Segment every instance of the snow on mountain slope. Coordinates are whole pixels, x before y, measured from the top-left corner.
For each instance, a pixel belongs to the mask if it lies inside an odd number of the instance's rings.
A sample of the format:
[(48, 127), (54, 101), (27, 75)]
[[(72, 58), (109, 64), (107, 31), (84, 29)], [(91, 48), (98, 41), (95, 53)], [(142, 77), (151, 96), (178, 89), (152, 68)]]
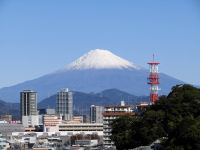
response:
[[(130, 62), (119, 57), (106, 50), (101, 50), (97, 49), (89, 52), (75, 61), (70, 64), (65, 68), (56, 72), (31, 80), (9, 87), (1, 88), (0, 91), (0, 99), (1, 99), (7, 102), (19, 102), (19, 93), (26, 89), (32, 89), (38, 93), (38, 102), (43, 99), (50, 95), (54, 95), (58, 91), (63, 88), (68, 88), (73, 91), (92, 92), (98, 92), (107, 89), (116, 88), (138, 96), (143, 95), (149, 95), (149, 87), (146, 82), (147, 82), (147, 70), (143, 68), (138, 67)], [(161, 79), (161, 85), (159, 86), (162, 90), (158, 93), (161, 95), (163, 94), (167, 95), (173, 86), (177, 84), (183, 84), (185, 83), (174, 78), (161, 73), (160, 75)]]
[(78, 70), (95, 69), (131, 69), (131, 68), (134, 69), (138, 70), (141, 68), (137, 66), (130, 62), (115, 55), (109, 51), (108, 50), (94, 49), (96, 50), (92, 50), (86, 54), (82, 56), (70, 64), (65, 68), (62, 70)]

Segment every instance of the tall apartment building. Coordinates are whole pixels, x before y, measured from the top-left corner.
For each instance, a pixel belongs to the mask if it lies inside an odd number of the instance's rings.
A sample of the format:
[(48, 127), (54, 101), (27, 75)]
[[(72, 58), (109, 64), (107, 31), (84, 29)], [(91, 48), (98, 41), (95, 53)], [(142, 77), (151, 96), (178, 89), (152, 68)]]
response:
[(104, 107), (103, 106), (99, 106), (91, 105), (90, 110), (90, 122), (93, 123), (103, 123), (103, 117), (102, 113), (104, 112)]
[(59, 116), (62, 116), (63, 120), (72, 120), (73, 118), (73, 101), (72, 92), (70, 92), (69, 93), (68, 88), (65, 88), (63, 89), (59, 92), (57, 92), (57, 96), (56, 111)]
[(21, 117), (24, 116), (38, 115), (37, 114), (37, 93), (32, 90), (24, 90), (24, 91), (20, 93), (20, 107)]
[(20, 93), (20, 107), (21, 117), (22, 123), (24, 127), (33, 127), (38, 125), (38, 121), (37, 106), (37, 93), (32, 90), (24, 90), (24, 91)]
[(117, 118), (118, 117), (122, 115), (124, 115), (128, 113), (132, 115), (135, 115), (135, 112), (133, 112), (133, 107), (135, 106), (125, 106), (124, 101), (122, 101), (121, 104), (121, 106), (104, 106), (104, 110), (105, 112), (103, 114), (103, 142), (104, 146), (109, 146), (107, 147), (114, 146), (114, 143), (112, 142), (110, 136), (111, 138), (111, 126), (110, 124), (112, 120)]

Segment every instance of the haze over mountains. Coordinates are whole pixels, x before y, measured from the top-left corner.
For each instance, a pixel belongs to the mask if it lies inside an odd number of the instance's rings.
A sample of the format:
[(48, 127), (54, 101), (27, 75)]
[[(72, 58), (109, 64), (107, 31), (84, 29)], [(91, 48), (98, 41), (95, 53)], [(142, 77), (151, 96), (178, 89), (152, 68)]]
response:
[[(64, 68), (52, 73), (43, 76), (39, 78), (24, 82), (13, 86), (0, 89), (0, 99), (9, 102), (19, 102), (20, 96), (19, 98), (20, 92), (26, 89), (32, 89), (38, 93), (38, 102), (47, 97), (53, 95), (62, 88), (68, 88), (72, 91), (93, 92), (99, 92), (103, 90), (108, 89), (116, 88), (127, 92), (131, 94), (140, 96), (149, 94), (149, 87), (147, 84), (147, 80), (148, 70), (140, 67), (124, 59), (117, 56), (106, 50), (95, 49), (82, 56)], [(181, 81), (162, 73), (160, 74), (161, 80), (161, 84), (160, 86), (162, 90), (158, 93), (167, 95), (171, 89), (171, 87), (177, 84), (181, 84), (185, 83)]]

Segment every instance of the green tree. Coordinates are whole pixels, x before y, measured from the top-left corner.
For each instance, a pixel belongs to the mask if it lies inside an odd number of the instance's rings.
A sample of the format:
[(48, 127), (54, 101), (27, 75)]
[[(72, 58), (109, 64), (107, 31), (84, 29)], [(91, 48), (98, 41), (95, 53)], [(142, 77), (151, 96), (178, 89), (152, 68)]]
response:
[(133, 148), (144, 145), (149, 145), (157, 139), (162, 139), (163, 149), (169, 150), (173, 149), (180, 150), (185, 150), (200, 149), (200, 89), (194, 87), (190, 85), (184, 84), (186, 85), (180, 85), (174, 86), (168, 96), (161, 96), (158, 101), (151, 105), (149, 109), (140, 116), (130, 117), (126, 116), (118, 118), (117, 123), (114, 121), (112, 126), (113, 130), (112, 134), (113, 140), (121, 149), (126, 149), (126, 143), (129, 147), (127, 148)]
[(122, 150), (125, 149), (130, 149), (131, 147), (130, 139), (131, 137), (131, 128), (133, 120), (133, 118), (130, 114), (126, 114), (126, 115), (121, 116), (113, 121), (111, 125), (112, 127), (112, 133), (111, 140), (114, 141), (117, 148), (118, 149)]

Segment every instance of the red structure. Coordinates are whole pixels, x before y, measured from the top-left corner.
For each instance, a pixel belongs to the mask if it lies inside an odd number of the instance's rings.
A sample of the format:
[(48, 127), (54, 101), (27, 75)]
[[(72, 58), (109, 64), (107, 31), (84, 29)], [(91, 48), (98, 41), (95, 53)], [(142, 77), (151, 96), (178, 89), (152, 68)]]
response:
[(154, 62), (154, 53), (153, 56), (153, 61), (152, 63), (148, 63), (150, 68), (150, 70), (148, 80), (148, 84), (150, 84), (150, 103), (154, 103), (157, 99), (158, 101), (158, 90), (159, 90), (158, 86), (160, 83), (159, 81), (160, 77), (158, 75), (159, 71), (158, 70), (158, 65), (161, 63), (158, 63)]

